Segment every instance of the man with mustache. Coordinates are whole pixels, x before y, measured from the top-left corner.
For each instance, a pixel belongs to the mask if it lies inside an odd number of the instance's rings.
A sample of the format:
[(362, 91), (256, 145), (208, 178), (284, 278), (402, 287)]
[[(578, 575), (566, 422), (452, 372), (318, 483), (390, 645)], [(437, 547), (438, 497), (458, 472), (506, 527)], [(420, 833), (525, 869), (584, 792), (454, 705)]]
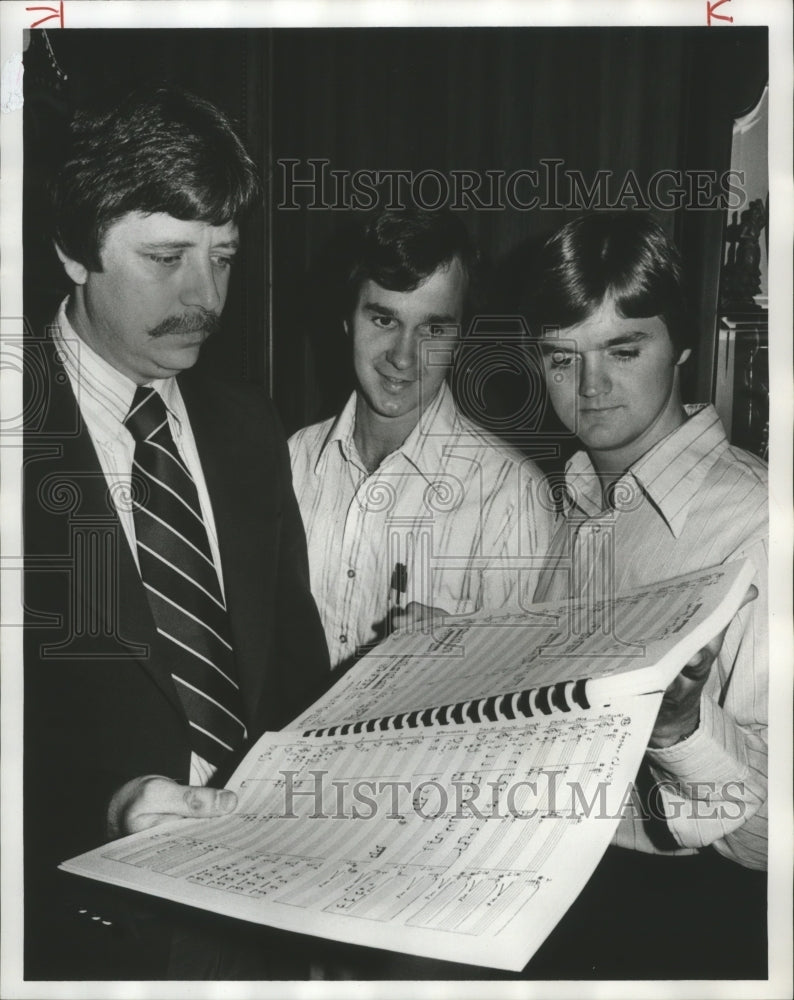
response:
[(305, 703), (315, 679), (328, 677), (327, 650), (309, 584), (305, 539), (291, 483), (287, 448), (270, 403), (257, 387), (203, 380), (191, 373), (204, 341), (217, 330), (239, 241), (238, 224), (256, 200), (258, 183), (254, 166), (224, 115), (215, 106), (179, 91), (160, 89), (131, 96), (107, 114), (77, 116), (70, 131), (72, 144), (52, 190), (56, 250), (73, 287), (43, 342), (31, 338), (26, 351), (29, 384), (43, 400), (26, 427), (25, 524), (26, 577), (25, 722), (26, 976), (34, 979), (255, 978), (269, 968), (265, 938), (257, 938), (263, 968), (245, 965), (236, 944), (247, 932), (216, 919), (134, 902), (127, 895), (58, 873), (57, 864), (104, 841), (180, 817), (229, 813), (237, 801), (221, 785), (249, 740), (290, 720)]

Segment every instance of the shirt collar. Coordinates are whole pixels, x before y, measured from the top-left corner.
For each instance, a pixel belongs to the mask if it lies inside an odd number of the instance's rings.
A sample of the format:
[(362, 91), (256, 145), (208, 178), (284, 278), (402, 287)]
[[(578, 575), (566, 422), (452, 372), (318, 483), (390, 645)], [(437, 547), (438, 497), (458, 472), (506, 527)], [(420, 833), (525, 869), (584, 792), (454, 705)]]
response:
[[(63, 362), (76, 396), (83, 417), (89, 421), (101, 440), (112, 441), (127, 432), (124, 423), (137, 387), (135, 383), (103, 358), (79, 336), (69, 322), (66, 313), (68, 297), (61, 303), (52, 332), (53, 342), (63, 357)], [(177, 391), (176, 379), (171, 377), (147, 383), (159, 393), (174, 421), (178, 433), (182, 425), (175, 410)]]
[(565, 491), (563, 495), (563, 504), (568, 514), (576, 507), (587, 515), (592, 516), (602, 511), (601, 485), (596, 472), (586, 451), (582, 450), (575, 453), (568, 461), (565, 468)]
[(399, 451), (421, 472), (434, 477), (438, 472), (443, 454), (443, 447), (449, 444), (451, 436), (455, 434), (458, 416), (452, 393), (446, 382), (442, 382), (440, 389), (433, 400), (421, 415), (419, 420)]
[[(650, 499), (676, 538), (682, 531), (692, 502), (712, 466), (729, 446), (724, 430), (714, 407), (710, 404), (686, 405), (687, 421), (659, 442), (636, 462), (618, 482), (632, 478)], [(588, 517), (602, 510), (600, 481), (586, 452), (580, 451), (566, 464), (566, 508), (579, 507)]]
[[(432, 472), (437, 473), (442, 448), (454, 431), (457, 419), (457, 412), (451, 392), (445, 381), (429, 406), (425, 409), (416, 425), (401, 446), (385, 460), (389, 461), (399, 454), (424, 475), (426, 466)], [(345, 459), (363, 467), (353, 438), (357, 395), (354, 391), (330, 429), (320, 450), (314, 469), (316, 474), (321, 464), (326, 461), (329, 450), (336, 444)]]
[(334, 420), (318, 454), (314, 469), (315, 473), (319, 472), (320, 465), (326, 462), (329, 451), (336, 445), (345, 460), (361, 464), (353, 438), (355, 423), (356, 393), (355, 390), (349, 398), (339, 416)]

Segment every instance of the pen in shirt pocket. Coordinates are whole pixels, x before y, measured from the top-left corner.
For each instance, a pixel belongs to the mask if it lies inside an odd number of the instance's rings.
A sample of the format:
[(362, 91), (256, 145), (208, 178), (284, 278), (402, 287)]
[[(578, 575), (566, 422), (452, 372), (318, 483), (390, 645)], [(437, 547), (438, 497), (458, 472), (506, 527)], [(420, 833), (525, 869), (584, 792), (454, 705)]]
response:
[(397, 562), (394, 567), (391, 578), (390, 589), (395, 594), (394, 603), (398, 608), (401, 603), (401, 596), (405, 594), (407, 590), (407, 568), (405, 564)]
[(394, 567), (391, 578), (389, 595), (390, 613), (390, 631), (395, 627), (395, 619), (401, 608), (401, 602), (402, 596), (407, 592), (407, 568), (405, 564), (397, 562)]

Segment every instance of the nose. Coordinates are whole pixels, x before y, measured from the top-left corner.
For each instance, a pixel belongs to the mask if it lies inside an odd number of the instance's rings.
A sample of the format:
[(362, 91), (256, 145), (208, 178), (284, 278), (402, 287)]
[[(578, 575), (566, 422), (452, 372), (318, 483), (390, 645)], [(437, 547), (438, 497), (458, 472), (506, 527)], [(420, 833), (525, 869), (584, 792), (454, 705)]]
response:
[(400, 371), (405, 371), (411, 368), (416, 364), (418, 345), (418, 339), (412, 330), (406, 328), (396, 332), (386, 353), (387, 360), (394, 368)]
[(590, 398), (609, 392), (611, 388), (611, 382), (604, 366), (602, 359), (595, 354), (585, 352), (581, 355), (579, 382), (579, 395)]
[(180, 298), (183, 305), (193, 307), (200, 307), (206, 311), (219, 313), (223, 305), (225, 296), (225, 287), (222, 287), (223, 278), (217, 274), (209, 260), (194, 260), (185, 269)]

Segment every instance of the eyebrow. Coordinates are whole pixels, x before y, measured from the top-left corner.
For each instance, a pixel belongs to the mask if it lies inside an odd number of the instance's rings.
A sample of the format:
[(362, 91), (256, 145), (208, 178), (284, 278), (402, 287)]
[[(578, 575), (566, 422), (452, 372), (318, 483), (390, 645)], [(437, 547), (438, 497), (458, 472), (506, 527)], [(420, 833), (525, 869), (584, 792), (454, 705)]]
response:
[(392, 316), (396, 314), (389, 308), (376, 302), (366, 302), (361, 305), (362, 310), (372, 312), (376, 312)]
[[(442, 314), (431, 314), (423, 318), (423, 324), (438, 325), (460, 325), (460, 321), (451, 313), (446, 313)], [(364, 311), (385, 315), (396, 318), (397, 314), (393, 309), (376, 302), (369, 301), (362, 303), (361, 308)]]
[[(599, 350), (622, 345), (637, 343), (647, 339), (652, 335), (645, 331), (635, 331), (611, 338), (606, 341), (597, 348)], [(566, 344), (564, 341), (546, 340), (541, 340), (541, 351), (545, 356), (556, 351), (563, 351), (575, 349)], [(576, 344), (576, 338), (571, 336), (570, 341)]]
[[(145, 242), (140, 245), (142, 250), (146, 251), (151, 250), (159, 250), (172, 249), (174, 250), (194, 248), (197, 244), (193, 241), (187, 240), (166, 240), (152, 241)], [(213, 245), (210, 250), (223, 249), (237, 250), (239, 246), (239, 242), (235, 240), (227, 240)]]

